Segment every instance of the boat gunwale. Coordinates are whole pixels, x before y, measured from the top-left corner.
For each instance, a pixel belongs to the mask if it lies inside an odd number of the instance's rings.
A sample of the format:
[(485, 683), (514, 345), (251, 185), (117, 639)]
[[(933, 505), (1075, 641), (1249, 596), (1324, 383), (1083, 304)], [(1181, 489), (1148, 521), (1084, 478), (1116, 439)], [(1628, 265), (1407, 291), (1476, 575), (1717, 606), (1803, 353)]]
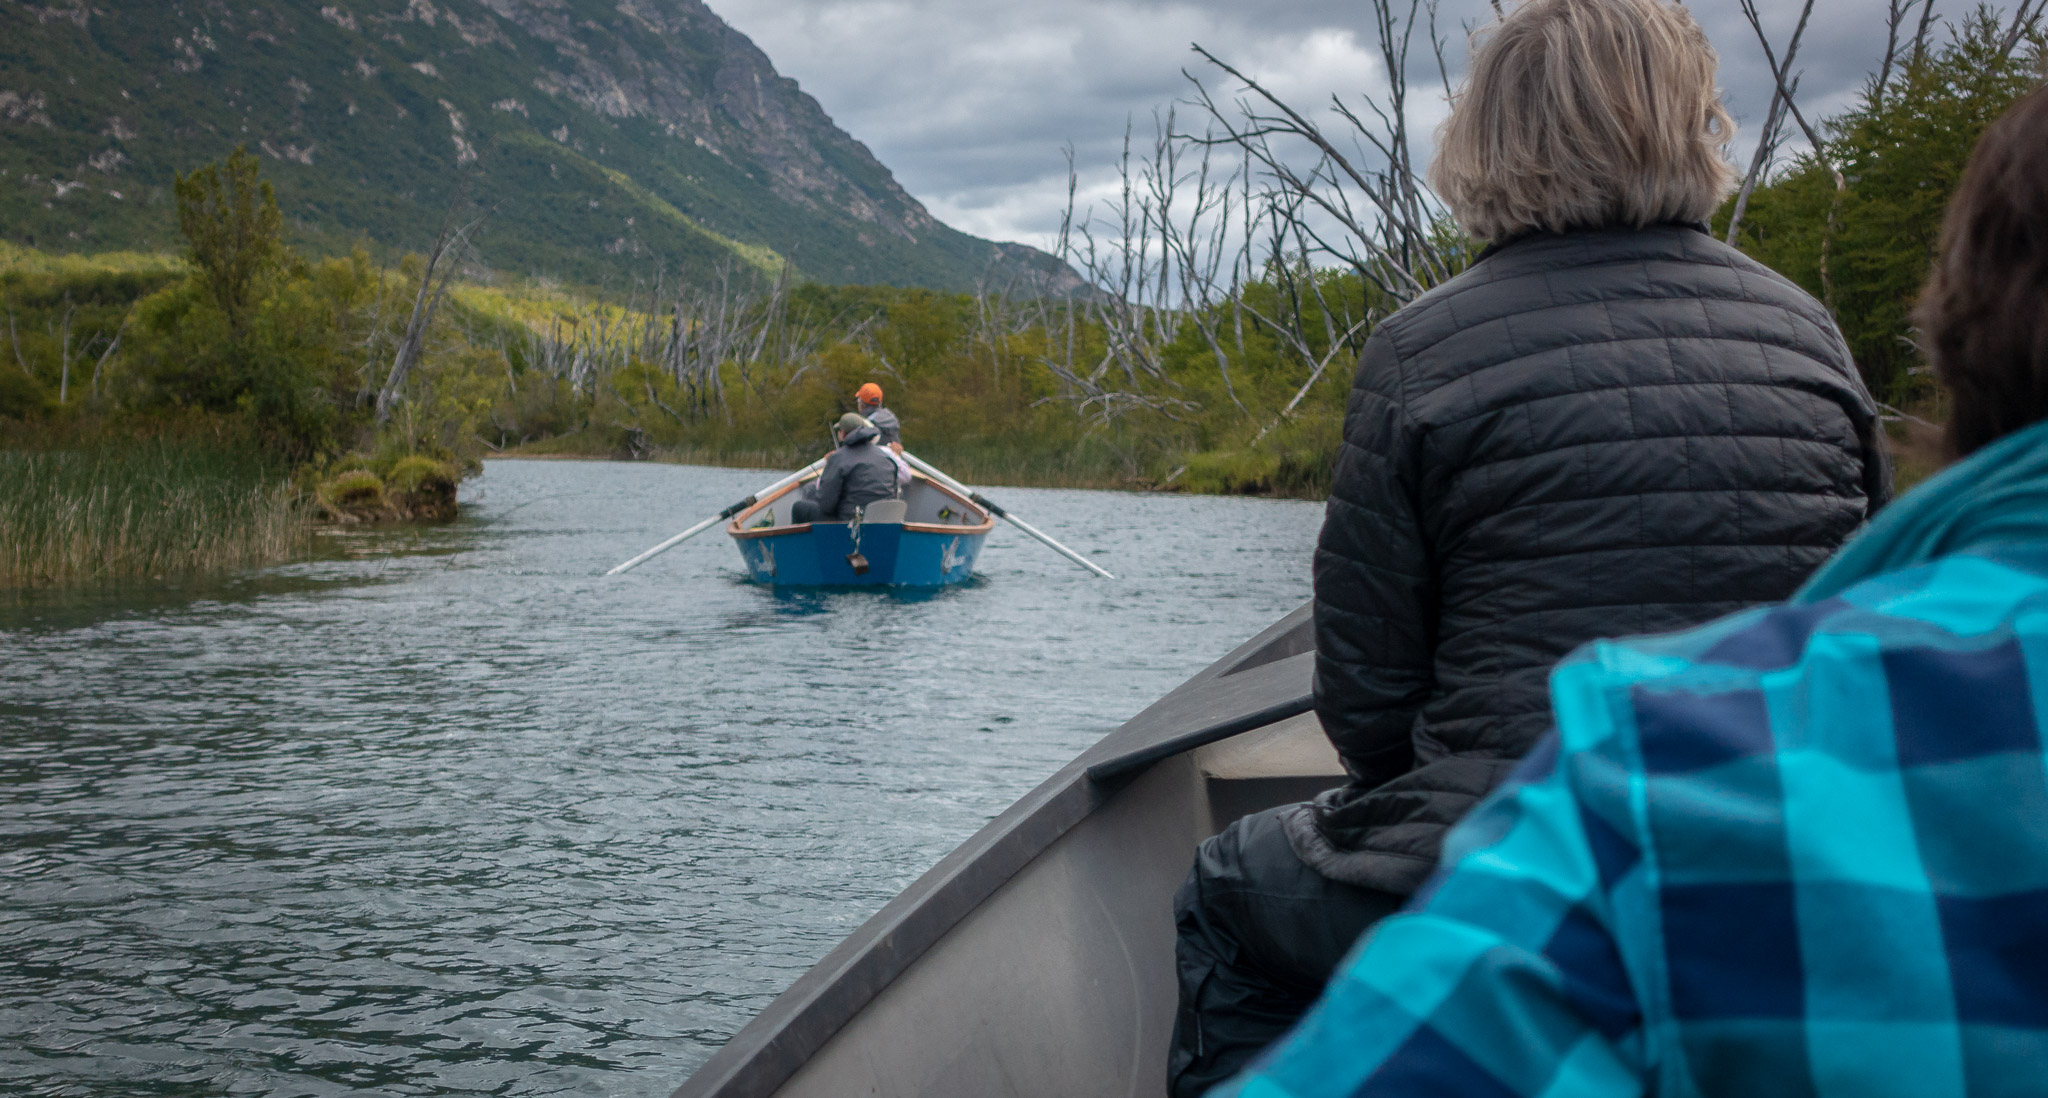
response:
[[(1255, 659), (1271, 646), (1288, 644), (1295, 631), (1309, 626), (1309, 608), (1305, 604), (1198, 673), (1094, 744), (959, 845), (846, 937), (754, 1017), (674, 1092), (672, 1098), (767, 1098), (786, 1083), (848, 1023), (982, 903), (1154, 762), (1312, 710), (1312, 650), (1265, 662)], [(1221, 707), (1229, 714), (1219, 719), (1191, 719)]]
[[(817, 473), (782, 487), (764, 498), (757, 499), (755, 503), (728, 521), (726, 532), (735, 540), (750, 540), (807, 533), (816, 525), (846, 525), (840, 521), (783, 525), (745, 529), (741, 525), (764, 508), (816, 479)], [(921, 473), (913, 472), (914, 480), (923, 482), (982, 517), (976, 525), (965, 525), (906, 522), (899, 524), (906, 533), (951, 534), (966, 536), (985, 535), (993, 530), (994, 516), (953, 489)]]

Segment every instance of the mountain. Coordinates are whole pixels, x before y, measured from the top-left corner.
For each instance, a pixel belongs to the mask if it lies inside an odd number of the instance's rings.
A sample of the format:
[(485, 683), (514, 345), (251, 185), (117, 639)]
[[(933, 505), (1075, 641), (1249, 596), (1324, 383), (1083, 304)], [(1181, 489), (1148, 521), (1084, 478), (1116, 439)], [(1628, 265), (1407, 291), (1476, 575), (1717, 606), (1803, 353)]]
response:
[(1040, 250), (972, 238), (937, 221), (756, 46), (695, 0), (0, 0), (0, 236), (51, 250), (175, 247), (171, 177), (243, 145), (259, 155), (300, 241), (330, 251), (365, 238), (386, 249), (425, 249), (460, 192), (494, 211), (477, 241), (483, 263), (496, 270), (618, 285), (659, 268), (686, 279), (705, 280), (724, 263), (771, 271), (787, 259), (801, 276), (832, 283), (882, 283), (958, 289), (1048, 275), (1070, 287), (1072, 273)]

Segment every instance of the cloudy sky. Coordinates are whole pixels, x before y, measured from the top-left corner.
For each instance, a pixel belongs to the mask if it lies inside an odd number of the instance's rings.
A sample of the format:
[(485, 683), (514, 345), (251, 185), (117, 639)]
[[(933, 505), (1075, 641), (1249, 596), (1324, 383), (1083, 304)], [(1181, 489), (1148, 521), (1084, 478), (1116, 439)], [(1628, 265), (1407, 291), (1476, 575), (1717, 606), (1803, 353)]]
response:
[[(1152, 112), (1188, 95), (1182, 68), (1197, 69), (1188, 44), (1199, 42), (1302, 107), (1385, 86), (1363, 0), (710, 0), (712, 8), (761, 46), (783, 74), (795, 78), (844, 129), (863, 142), (942, 220), (980, 236), (1046, 245), (1057, 227), (1067, 179), (1062, 146), (1074, 145), (1084, 196), (1105, 194), (1127, 119), (1149, 128)], [(1819, 0), (1799, 58), (1801, 107), (1813, 118), (1848, 103), (1883, 51), (1886, 0)], [(1722, 85), (1739, 122), (1759, 123), (1772, 85), (1762, 55), (1734, 0), (1693, 0), (1692, 7), (1720, 51)], [(1487, 0), (1443, 0), (1439, 23), (1451, 37), (1454, 67), (1463, 54), (1464, 26), (1488, 11)], [(1775, 42), (1781, 44), (1798, 12), (1795, 0), (1760, 0)], [(1418, 113), (1425, 135), (1443, 113), (1442, 90), (1424, 87)], [(1963, 0), (1936, 0), (1937, 12), (1960, 12)]]

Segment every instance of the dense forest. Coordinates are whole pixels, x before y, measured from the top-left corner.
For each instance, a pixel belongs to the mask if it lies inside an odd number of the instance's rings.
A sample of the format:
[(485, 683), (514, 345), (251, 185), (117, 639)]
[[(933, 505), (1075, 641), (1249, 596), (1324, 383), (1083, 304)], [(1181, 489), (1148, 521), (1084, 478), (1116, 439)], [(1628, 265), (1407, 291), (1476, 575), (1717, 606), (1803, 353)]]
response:
[[(246, 152), (178, 177), (173, 188), (183, 254), (55, 255), (11, 245), (0, 251), (0, 418), (17, 466), (69, 470), (0, 490), (0, 584), (159, 570), (143, 533), (123, 565), (108, 565), (78, 493), (109, 501), (180, 468), (220, 485), (214, 506), (274, 534), (286, 513), (340, 521), (447, 514), (457, 480), (490, 454), (621, 456), (773, 467), (802, 465), (827, 447), (826, 425), (868, 380), (882, 384), (914, 450), (964, 478), (986, 482), (1319, 496), (1326, 489), (1355, 355), (1377, 320), (1463, 268), (1471, 256), (1409, 162), (1405, 114), (1341, 111), (1340, 124), (1386, 155), (1378, 166), (1346, 160), (1333, 133), (1211, 57), (1243, 94), (1221, 101), (1196, 81), (1189, 123), (1170, 110), (1126, 144), (1121, 198), (1105, 209), (1069, 210), (1058, 252), (1088, 283), (1083, 291), (1022, 277), (967, 292), (822, 284), (727, 257), (687, 271), (652, 262), (601, 288), (495, 276), (473, 261), (470, 243), (491, 212), (453, 204), (431, 246), (388, 263), (368, 249), (305, 255), (284, 243), (288, 217)], [(2040, 27), (1983, 7), (1953, 23), (1931, 18), (1923, 0), (1892, 0), (1892, 47), (1851, 111), (1812, 123), (1806, 148), (1781, 159), (1775, 152), (1802, 117), (1792, 94), (1774, 102), (1749, 182), (1717, 219), (1715, 231), (1807, 287), (1836, 314), (1874, 391), (1909, 420), (1941, 416), (1907, 321), (1954, 180), (1981, 129), (2042, 77)], [(186, 461), (127, 459), (140, 445), (210, 455)], [(1787, 93), (1796, 38), (1780, 54)]]

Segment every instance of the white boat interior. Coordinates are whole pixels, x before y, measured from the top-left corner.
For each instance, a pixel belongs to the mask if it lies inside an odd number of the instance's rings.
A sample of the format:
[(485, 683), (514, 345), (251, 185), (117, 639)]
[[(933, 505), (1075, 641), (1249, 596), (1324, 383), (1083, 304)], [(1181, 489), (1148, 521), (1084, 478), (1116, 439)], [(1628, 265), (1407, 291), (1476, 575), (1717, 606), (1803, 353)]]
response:
[[(979, 526), (990, 521), (988, 516), (977, 507), (920, 474), (914, 474), (912, 483), (904, 488), (900, 499), (870, 505), (865, 512), (864, 522), (874, 524), (890, 522), (941, 527)], [(791, 511), (796, 501), (807, 497), (814, 489), (817, 473), (780, 492), (738, 516), (733, 522), (737, 529), (752, 530), (791, 525)]]

